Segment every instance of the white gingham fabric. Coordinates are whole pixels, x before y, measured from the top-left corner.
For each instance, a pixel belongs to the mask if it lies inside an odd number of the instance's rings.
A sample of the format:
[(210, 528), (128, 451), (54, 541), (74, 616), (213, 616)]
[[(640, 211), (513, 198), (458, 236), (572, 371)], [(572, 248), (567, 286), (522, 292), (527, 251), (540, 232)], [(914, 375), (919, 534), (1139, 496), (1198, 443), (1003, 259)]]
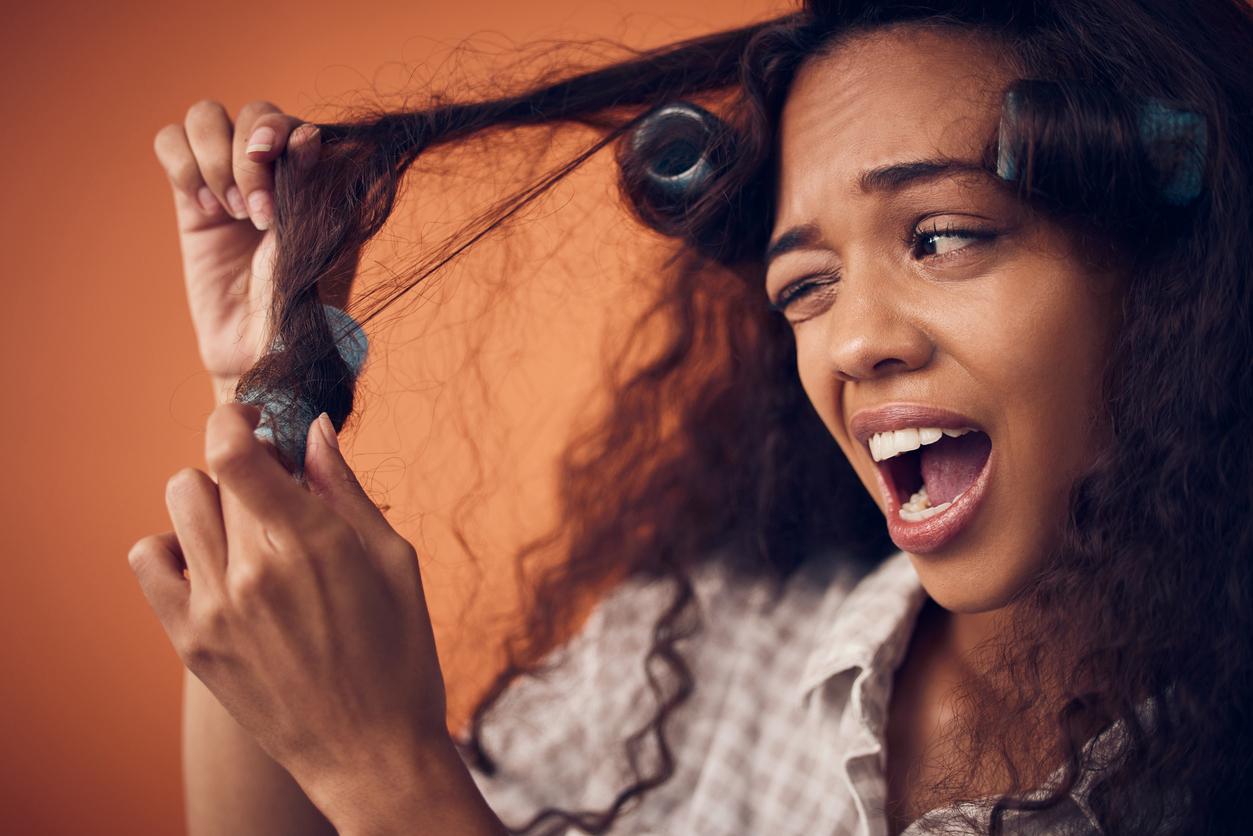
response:
[[(839, 560), (812, 561), (778, 591), (765, 582), (740, 579), (715, 565), (694, 578), (701, 630), (679, 646), (694, 675), (695, 691), (666, 726), (676, 765), (674, 776), (621, 814), (610, 833), (622, 836), (798, 836), (887, 835), (884, 727), (894, 671), (902, 660), (925, 594), (906, 555), (898, 554), (864, 577), (855, 567)], [(491, 779), (475, 773), (486, 798), (507, 825), (521, 826), (543, 807), (602, 811), (631, 780), (623, 741), (653, 717), (657, 703), (647, 684), (643, 663), (655, 621), (671, 600), (667, 585), (629, 581), (602, 602), (581, 634), (557, 654), (548, 676), (518, 681), (496, 706), (484, 730), (484, 743), (500, 767)], [(1083, 802), (1071, 799), (1042, 818), (1006, 819), (1006, 834), (1095, 833)], [(951, 832), (969, 832), (950, 810), (933, 811), (904, 831), (909, 836), (936, 825)], [(964, 811), (986, 822), (986, 811), (971, 805)], [(650, 739), (643, 752), (645, 765), (656, 755)]]

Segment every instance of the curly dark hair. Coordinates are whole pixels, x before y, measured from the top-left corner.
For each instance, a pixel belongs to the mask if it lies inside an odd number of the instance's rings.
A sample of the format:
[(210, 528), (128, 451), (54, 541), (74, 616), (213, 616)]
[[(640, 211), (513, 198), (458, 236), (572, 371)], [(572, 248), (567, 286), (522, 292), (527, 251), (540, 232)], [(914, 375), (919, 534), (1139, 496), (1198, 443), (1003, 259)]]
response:
[[(649, 661), (660, 710), (626, 745), (632, 761), (649, 740), (662, 756), (602, 811), (542, 810), (524, 832), (609, 831), (622, 806), (666, 781), (673, 771), (666, 721), (696, 685), (675, 643), (692, 630), (690, 573), (700, 562), (734, 553), (741, 571), (783, 579), (820, 548), (878, 561), (891, 549), (880, 514), (810, 405), (800, 384), (790, 329), (765, 305), (763, 254), (772, 225), (774, 139), (782, 106), (798, 67), (842, 39), (879, 27), (905, 24), (974, 30), (1009, 54), (1029, 116), (1018, 194), (1025, 205), (1107, 247), (1128, 275), (1121, 328), (1105, 380), (1108, 440), (1073, 487), (1064, 538), (1041, 575), (1020, 593), (1013, 635), (993, 649), (998, 663), (964, 700), (960, 756), (933, 795), (938, 804), (971, 797), (980, 775), (1008, 775), (1011, 786), (994, 805), (991, 829), (999, 831), (1004, 810), (1056, 806), (1093, 762), (1084, 741), (1117, 726), (1127, 743), (1098, 773), (1088, 800), (1106, 833), (1214, 833), (1248, 822), (1247, 789), (1253, 779), (1253, 577), (1253, 307), (1253, 14), (1240, 0), (807, 1), (799, 11), (770, 21), (640, 54), (594, 71), (538, 79), (520, 93), (479, 100), (433, 97), (427, 107), (323, 125), (324, 160), (301, 186), (282, 163), (277, 173), (277, 291), (272, 323), (280, 350), (264, 358), (240, 388), (296, 391), (341, 425), (352, 410), (352, 376), (337, 355), (317, 299), (319, 277), (343, 267), (389, 218), (405, 171), (429, 148), (519, 126), (579, 124), (598, 137), (580, 155), (519, 190), (442, 247), (395, 288), (394, 299), (495, 230), (597, 152), (616, 146), (625, 201), (643, 223), (675, 241), (666, 289), (639, 328), (648, 362), (624, 367), (604, 424), (572, 442), (563, 460), (561, 526), (520, 559), (560, 546), (566, 557), (536, 578), (525, 628), (510, 644), (510, 662), (475, 713), (467, 752), (478, 769), (494, 769), (477, 731), (508, 684), (538, 667), (576, 621), (580, 604), (628, 575), (666, 580), (675, 589), (672, 605), (655, 626)], [(648, 149), (627, 139), (649, 113), (679, 99), (703, 104), (727, 123), (725, 162), (698, 195), (662, 206), (648, 189)], [(1202, 116), (1208, 140), (1202, 195), (1185, 208), (1161, 201), (1162, 159), (1149, 166), (1134, 138), (1134, 104), (1153, 98)], [(1043, 798), (1028, 792), (1061, 760), (1065, 779)]]

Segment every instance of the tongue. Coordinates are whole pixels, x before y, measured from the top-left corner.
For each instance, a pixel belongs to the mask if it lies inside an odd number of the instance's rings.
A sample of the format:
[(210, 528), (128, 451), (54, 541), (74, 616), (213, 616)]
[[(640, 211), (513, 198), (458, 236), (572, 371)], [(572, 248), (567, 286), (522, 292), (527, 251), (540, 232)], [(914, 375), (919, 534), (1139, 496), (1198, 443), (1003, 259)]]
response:
[(973, 431), (956, 438), (947, 436), (932, 444), (920, 449), (920, 468), (931, 506), (934, 507), (953, 500), (973, 485), (985, 465), (991, 449), (990, 439), (985, 433)]

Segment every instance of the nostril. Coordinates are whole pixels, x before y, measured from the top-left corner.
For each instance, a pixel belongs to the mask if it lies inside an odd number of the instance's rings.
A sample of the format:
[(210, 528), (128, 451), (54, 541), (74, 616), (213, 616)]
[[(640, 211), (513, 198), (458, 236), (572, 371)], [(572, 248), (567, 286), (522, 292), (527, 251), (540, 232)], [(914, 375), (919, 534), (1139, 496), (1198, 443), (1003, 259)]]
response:
[(910, 364), (904, 360), (895, 358), (888, 358), (879, 361), (873, 366), (873, 370), (877, 373), (886, 373), (898, 371), (904, 371), (910, 369)]

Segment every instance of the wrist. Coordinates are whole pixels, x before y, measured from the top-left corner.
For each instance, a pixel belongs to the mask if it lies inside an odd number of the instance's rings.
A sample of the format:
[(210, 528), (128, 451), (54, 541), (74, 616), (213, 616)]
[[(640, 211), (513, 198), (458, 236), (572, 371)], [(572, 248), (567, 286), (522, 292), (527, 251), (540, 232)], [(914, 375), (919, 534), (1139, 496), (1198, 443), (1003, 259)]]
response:
[(342, 836), (414, 836), (418, 834), (455, 833), (471, 836), (496, 836), (507, 833), (486, 803), (449, 737), (444, 737), (416, 752), (402, 757), (386, 757), (377, 752), (371, 753), (370, 762), (325, 779), (309, 790), (309, 796)]

